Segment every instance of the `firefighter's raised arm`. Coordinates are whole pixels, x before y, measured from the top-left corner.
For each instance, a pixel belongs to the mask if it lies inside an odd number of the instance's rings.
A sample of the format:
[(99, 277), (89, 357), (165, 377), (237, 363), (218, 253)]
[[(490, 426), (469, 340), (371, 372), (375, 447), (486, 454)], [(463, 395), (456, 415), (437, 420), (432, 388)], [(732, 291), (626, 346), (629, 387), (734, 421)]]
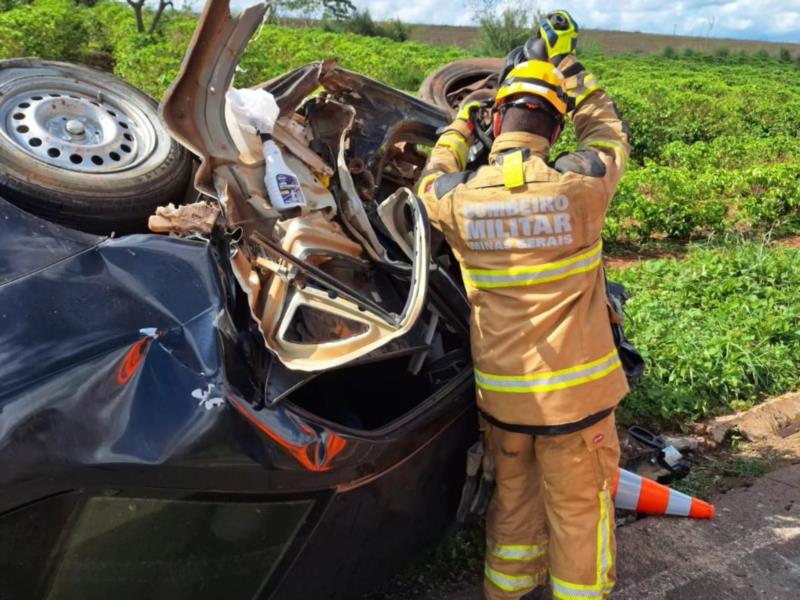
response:
[(557, 11), (542, 22), (539, 33), (551, 63), (557, 66), (565, 78), (565, 89), (570, 99), (570, 115), (574, 125), (579, 146), (578, 154), (588, 151), (595, 152), (605, 165), (605, 172), (601, 179), (611, 195), (623, 173), (630, 153), (628, 129), (622, 120), (613, 102), (594, 77), (577, 59), (575, 52), (577, 46), (578, 28), (571, 16), (565, 11)]
[(473, 142), (473, 128), (470, 117), (472, 110), (480, 110), (481, 102), (476, 101), (468, 103), (461, 108), (454, 121), (442, 132), (433, 149), (429, 160), (418, 187), (418, 194), (425, 204), (432, 224), (439, 229), (438, 215), (442, 207), (438, 204), (439, 196), (436, 192), (438, 179), (465, 171), (469, 150)]

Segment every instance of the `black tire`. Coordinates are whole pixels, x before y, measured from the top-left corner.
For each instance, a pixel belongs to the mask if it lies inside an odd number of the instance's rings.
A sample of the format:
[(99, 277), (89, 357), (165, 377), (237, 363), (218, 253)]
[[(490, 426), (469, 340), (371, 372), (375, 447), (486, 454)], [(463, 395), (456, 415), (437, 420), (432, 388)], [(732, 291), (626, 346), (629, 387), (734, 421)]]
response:
[[(466, 99), (484, 99), (493, 96), (497, 84), (497, 80), (504, 63), (503, 59), (497, 58), (472, 58), (457, 61), (447, 64), (431, 74), (423, 82), (419, 91), (420, 97), (455, 116), (457, 107)], [(473, 90), (469, 88), (489, 78), (485, 85)]]
[(171, 138), (158, 116), (157, 103), (141, 91), (112, 75), (83, 66), (32, 59), (0, 60), (0, 195), (24, 209), (52, 221), (93, 233), (127, 233), (146, 230), (147, 217), (160, 205), (184, 200), (192, 168), (192, 156)]

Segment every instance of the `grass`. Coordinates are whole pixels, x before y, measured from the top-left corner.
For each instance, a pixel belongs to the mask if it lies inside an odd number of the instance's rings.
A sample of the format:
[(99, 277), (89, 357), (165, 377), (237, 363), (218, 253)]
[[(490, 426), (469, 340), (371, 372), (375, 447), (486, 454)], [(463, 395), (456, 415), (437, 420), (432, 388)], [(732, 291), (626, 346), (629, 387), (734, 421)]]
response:
[(416, 559), (381, 588), (366, 596), (363, 600), (404, 600), (437, 590), (446, 590), (468, 585), (475, 586), (481, 581), (485, 546), (483, 522), (471, 521), (465, 525), (453, 529), (437, 544)]
[(624, 270), (611, 270), (609, 277), (626, 285), (633, 297), (626, 308), (629, 316), (628, 329), (648, 364), (642, 381), (622, 403), (625, 420), (675, 428), (685, 428), (699, 418), (749, 407), (768, 396), (794, 390), (800, 380), (800, 297), (800, 250), (741, 242), (728, 247), (712, 248), (699, 245), (691, 247), (684, 259), (661, 259), (644, 262)]
[(734, 456), (724, 455), (708, 459), (695, 466), (686, 478), (670, 485), (675, 489), (689, 495), (708, 501), (712, 496), (734, 488), (749, 485), (758, 478), (766, 474), (769, 470), (769, 462), (761, 458), (744, 456)]

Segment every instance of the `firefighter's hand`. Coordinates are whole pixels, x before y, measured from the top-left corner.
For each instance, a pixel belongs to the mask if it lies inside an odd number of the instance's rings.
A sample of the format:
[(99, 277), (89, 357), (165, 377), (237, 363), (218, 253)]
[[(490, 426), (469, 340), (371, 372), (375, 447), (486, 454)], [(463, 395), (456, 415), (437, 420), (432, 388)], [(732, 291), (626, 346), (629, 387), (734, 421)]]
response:
[(539, 26), (539, 37), (543, 40), (549, 61), (556, 66), (567, 56), (574, 55), (577, 47), (578, 25), (567, 11), (559, 10), (549, 13)]
[(479, 111), (482, 106), (480, 101), (471, 101), (462, 106), (458, 113), (456, 117), (457, 121), (459, 119), (469, 123), (471, 122), (471, 116), (474, 111)]

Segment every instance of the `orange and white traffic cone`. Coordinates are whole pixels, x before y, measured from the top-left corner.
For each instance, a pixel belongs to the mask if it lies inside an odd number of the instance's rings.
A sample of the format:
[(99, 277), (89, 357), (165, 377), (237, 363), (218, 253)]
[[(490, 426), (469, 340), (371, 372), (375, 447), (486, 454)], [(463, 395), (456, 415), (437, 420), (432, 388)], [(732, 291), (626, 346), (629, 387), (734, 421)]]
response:
[(614, 501), (617, 508), (632, 510), (645, 513), (656, 514), (663, 514), (702, 519), (713, 519), (715, 511), (714, 506), (710, 504), (672, 489), (647, 478), (620, 468), (617, 472), (614, 482)]

